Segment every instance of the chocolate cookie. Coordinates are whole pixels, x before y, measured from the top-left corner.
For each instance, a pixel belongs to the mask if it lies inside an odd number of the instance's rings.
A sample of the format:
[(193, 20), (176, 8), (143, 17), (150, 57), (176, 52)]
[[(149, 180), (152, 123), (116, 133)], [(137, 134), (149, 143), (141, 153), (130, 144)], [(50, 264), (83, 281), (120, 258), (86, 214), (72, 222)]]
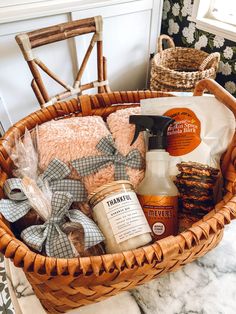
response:
[(192, 175), (196, 174), (198, 175), (211, 177), (215, 177), (218, 175), (219, 171), (220, 170), (200, 163), (194, 162), (182, 162), (178, 164), (177, 163), (177, 167), (180, 172), (186, 173)]
[(215, 186), (219, 173), (219, 169), (214, 168), (207, 165), (202, 164), (195, 162), (182, 162), (176, 165), (181, 173), (177, 175), (175, 183), (179, 190), (180, 194), (180, 202), (182, 209), (183, 213), (199, 217), (200, 218), (210, 211), (214, 208), (214, 196), (213, 190)]

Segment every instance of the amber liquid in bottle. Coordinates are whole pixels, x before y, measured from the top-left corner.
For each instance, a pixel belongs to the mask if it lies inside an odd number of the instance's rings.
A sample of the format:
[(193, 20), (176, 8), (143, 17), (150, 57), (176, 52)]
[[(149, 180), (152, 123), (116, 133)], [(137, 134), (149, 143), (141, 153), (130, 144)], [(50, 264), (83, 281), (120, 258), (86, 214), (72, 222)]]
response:
[(147, 164), (145, 176), (138, 189), (138, 197), (152, 231), (153, 240), (158, 240), (171, 235), (176, 235), (178, 230), (178, 221), (177, 217), (178, 205), (178, 190), (177, 188), (171, 179), (168, 172), (169, 164), (169, 153), (162, 149), (155, 149), (147, 152), (146, 159)]

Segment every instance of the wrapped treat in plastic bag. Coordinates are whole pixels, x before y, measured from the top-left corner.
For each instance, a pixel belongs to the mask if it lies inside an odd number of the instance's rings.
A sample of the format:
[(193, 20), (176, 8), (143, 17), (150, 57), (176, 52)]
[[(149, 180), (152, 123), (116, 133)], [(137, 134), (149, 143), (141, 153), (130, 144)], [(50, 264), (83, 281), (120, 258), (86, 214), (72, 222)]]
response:
[(100, 254), (104, 253), (101, 245), (99, 251), (97, 245), (102, 242), (104, 238), (101, 232), (95, 223), (89, 218), (77, 209), (70, 209), (73, 202), (73, 196), (67, 192), (56, 192), (52, 193), (46, 185), (43, 193), (39, 188), (34, 181), (28, 178), (24, 178), (22, 183), (24, 191), (32, 206), (43, 219), (45, 222), (41, 225), (32, 225), (21, 232), (21, 237), (25, 243), (38, 252), (45, 253), (47, 256), (59, 258), (72, 258), (78, 256), (86, 256)]
[(12, 147), (5, 143), (4, 146), (15, 166), (13, 173), (17, 178), (11, 178), (6, 180), (3, 187), (4, 193), (8, 199), (2, 199), (0, 202), (0, 212), (8, 221), (12, 223), (16, 235), (19, 235), (21, 231), (29, 225), (34, 224), (38, 224), (42, 223), (41, 217), (33, 210), (26, 197), (23, 191), (22, 182), (22, 178), (27, 176), (33, 179), (31, 180), (36, 180), (38, 176), (38, 158), (34, 143), (30, 133), (26, 128), (24, 136), (21, 140), (19, 134), (16, 134), (14, 140), (14, 146)]
[(15, 144), (13, 148), (6, 147), (7, 150), (16, 167), (13, 172), (19, 178), (11, 178), (6, 180), (3, 187), (5, 195), (9, 198), (0, 201), (0, 211), (7, 220), (13, 223), (16, 233), (18, 234), (29, 225), (42, 223), (42, 219), (32, 207), (28, 199), (23, 190), (22, 180), (27, 177), (36, 185), (40, 188), (38, 192), (42, 191), (43, 195), (50, 191), (69, 191), (73, 196), (73, 202), (84, 202), (86, 199), (86, 193), (84, 185), (80, 181), (76, 180), (67, 179), (71, 172), (69, 167), (61, 161), (57, 159), (52, 160), (44, 172), (40, 174), (38, 168), (38, 155), (30, 133), (26, 128), (24, 138), (15, 137)]
[[(135, 127), (134, 125), (129, 124), (129, 115), (137, 115), (142, 113), (140, 107), (131, 108), (122, 109), (115, 112), (109, 115), (107, 119), (107, 123), (117, 148), (121, 154), (125, 156), (129, 154), (132, 150), (137, 149), (140, 153), (143, 159), (145, 158), (145, 146), (143, 134), (142, 132), (132, 146), (130, 145), (134, 137)], [(144, 176), (144, 170), (145, 162), (140, 169), (128, 167), (127, 165), (126, 170), (130, 181), (135, 188), (137, 187), (139, 183), (143, 180)]]
[[(37, 179), (38, 175), (38, 162), (37, 145), (37, 141), (31, 135), (31, 134), (27, 128), (25, 130), (24, 136), (21, 138), (19, 134), (15, 133), (14, 144), (12, 147), (6, 142), (3, 144), (10, 158), (13, 162), (15, 167), (13, 171), (14, 176), (20, 178), (27, 176), (35, 180)], [(34, 133), (37, 134), (37, 127)]]
[(101, 255), (105, 253), (105, 251), (104, 245), (102, 242), (94, 245), (93, 247), (85, 249), (84, 233), (84, 229), (82, 228), (80, 223), (72, 222), (68, 222), (64, 224), (63, 223), (62, 229), (67, 235), (70, 241), (73, 246), (73, 249), (75, 253), (75, 256), (84, 256), (82, 257), (94, 255), (92, 256)]

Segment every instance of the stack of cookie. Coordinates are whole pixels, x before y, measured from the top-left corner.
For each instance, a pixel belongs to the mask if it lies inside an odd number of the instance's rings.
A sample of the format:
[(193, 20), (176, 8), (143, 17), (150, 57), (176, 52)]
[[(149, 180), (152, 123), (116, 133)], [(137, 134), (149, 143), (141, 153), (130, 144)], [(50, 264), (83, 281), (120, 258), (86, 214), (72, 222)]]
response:
[(217, 178), (218, 178), (219, 170), (203, 164), (195, 162), (182, 162), (176, 165), (180, 173), (177, 177), (175, 182), (179, 190), (180, 194), (180, 205), (183, 211), (183, 213), (200, 218), (206, 214), (214, 208), (214, 199), (213, 190), (216, 184)]

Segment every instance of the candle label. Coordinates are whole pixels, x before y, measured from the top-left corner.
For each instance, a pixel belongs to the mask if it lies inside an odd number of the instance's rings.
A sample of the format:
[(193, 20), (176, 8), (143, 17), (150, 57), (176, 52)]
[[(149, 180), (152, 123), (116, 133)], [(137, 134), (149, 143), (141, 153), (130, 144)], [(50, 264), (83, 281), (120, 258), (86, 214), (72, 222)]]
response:
[(117, 243), (120, 243), (136, 236), (146, 233), (151, 232), (151, 230), (149, 226), (141, 206), (138, 200), (137, 196), (135, 192), (121, 192), (123, 193), (118, 193), (111, 196), (102, 201), (104, 207), (114, 235)]

